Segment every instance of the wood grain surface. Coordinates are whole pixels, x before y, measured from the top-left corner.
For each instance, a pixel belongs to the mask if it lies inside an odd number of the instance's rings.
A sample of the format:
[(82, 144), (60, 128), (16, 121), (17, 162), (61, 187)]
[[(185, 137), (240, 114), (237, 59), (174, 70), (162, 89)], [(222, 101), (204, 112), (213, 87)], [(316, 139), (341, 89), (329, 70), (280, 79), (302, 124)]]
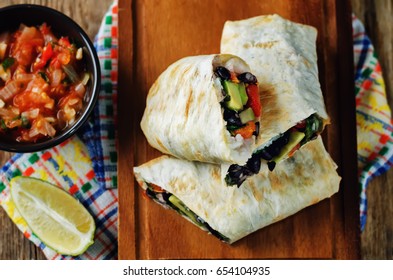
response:
[[(332, 198), (304, 210), (293, 216), (257, 232), (229, 246), (204, 233), (186, 220), (180, 219), (174, 211), (166, 211), (152, 201), (144, 199), (138, 186), (135, 185), (129, 172), (129, 167), (123, 172), (124, 165), (120, 164), (119, 185), (119, 258), (125, 259), (230, 258), (305, 258), (344, 259), (359, 258), (358, 203), (356, 190), (350, 186), (357, 185), (355, 122), (355, 104), (354, 97), (343, 93), (353, 91), (353, 62), (352, 53), (351, 16), (348, 1), (329, 0), (321, 1), (246, 1), (239, 7), (231, 1), (182, 1), (176, 0), (156, 2), (140, 0), (120, 1), (120, 31), (119, 52), (123, 64), (134, 66), (129, 70), (132, 78), (119, 81), (120, 96), (124, 101), (120, 101), (119, 114), (119, 124), (120, 130), (132, 129), (134, 133), (124, 133), (122, 141), (134, 144), (134, 164), (139, 165), (160, 155), (157, 151), (150, 147), (139, 127), (139, 123), (145, 106), (146, 95), (150, 87), (161, 72), (171, 63), (186, 56), (219, 52), (219, 45), (223, 25), (226, 20), (236, 20), (263, 14), (279, 13), (283, 17), (299, 22), (315, 26), (319, 32), (317, 46), (318, 60), (321, 84), (329, 114), (333, 124), (328, 127), (324, 137), (328, 150), (339, 166), (339, 172), (343, 178), (340, 192)], [(129, 152), (129, 148), (119, 144), (120, 155)], [(133, 111), (127, 110), (126, 103), (132, 101)], [(131, 17), (133, 25), (122, 21)], [(123, 47), (130, 51), (124, 58)], [(130, 215), (135, 218), (128, 225)], [(134, 120), (130, 126), (129, 119)]]
[[(369, 200), (369, 215), (366, 228), (361, 237), (361, 253), (363, 259), (393, 259), (393, 202), (393, 169), (373, 180), (370, 184), (367, 192)], [(393, 103), (393, 54), (392, 50), (393, 42), (393, 9), (391, 0), (352, 0), (353, 11), (365, 24), (368, 33), (377, 49), (381, 62), (387, 87), (388, 99), (391, 107)], [(18, 3), (32, 3), (50, 6), (64, 12), (76, 20), (85, 29), (92, 39), (97, 31), (102, 17), (112, 0), (75, 0), (71, 1), (53, 0), (20, 1), (0, 0), (0, 7)], [(0, 208), (0, 259), (44, 259), (42, 252), (26, 239), (8, 217), (4, 211)], [(126, 70), (119, 74), (119, 80), (132, 78), (131, 68), (120, 61), (119, 66)], [(133, 233), (133, 215), (126, 220), (123, 215), (122, 222), (129, 225), (128, 231)], [(1, 165), (9, 158), (10, 154), (0, 151), (0, 161)], [(132, 45), (122, 45), (122, 51), (132, 50)], [(119, 18), (128, 22), (130, 28), (128, 32), (132, 32), (131, 27), (131, 18)], [(133, 240), (133, 235), (126, 234), (121, 238)], [(129, 137), (126, 132), (119, 132), (121, 142), (123, 136)], [(127, 157), (121, 164), (127, 164)], [(129, 174), (123, 174), (124, 179)], [(132, 51), (127, 55), (132, 56)], [(119, 10), (120, 16), (123, 11)]]

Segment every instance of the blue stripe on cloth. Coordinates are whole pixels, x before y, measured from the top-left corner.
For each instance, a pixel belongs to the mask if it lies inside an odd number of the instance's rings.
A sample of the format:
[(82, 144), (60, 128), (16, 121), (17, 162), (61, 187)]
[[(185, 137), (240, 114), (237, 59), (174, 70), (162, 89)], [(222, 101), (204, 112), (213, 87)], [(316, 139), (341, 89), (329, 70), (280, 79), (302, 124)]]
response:
[(116, 238), (109, 229), (103, 225), (112, 219), (111, 218), (117, 214), (118, 209), (116, 206), (115, 208), (111, 210), (111, 211), (105, 214), (102, 218), (96, 219), (96, 224), (97, 228), (101, 228), (100, 229), (109, 239), (110, 240), (116, 240)]
[(103, 188), (98, 188), (96, 191), (89, 195), (89, 197), (82, 199), (81, 203), (87, 208), (89, 208), (90, 205), (105, 192), (105, 189)]
[[(10, 169), (12, 171), (14, 170), (14, 166), (12, 165), (24, 154), (16, 154), (2, 167), (1, 171), (4, 173), (9, 173)], [(8, 176), (7, 176), (8, 178), (10, 177)]]
[(359, 55), (359, 60), (356, 66), (355, 79), (355, 80), (361, 77), (362, 70), (367, 57), (368, 51), (368, 49), (371, 44), (371, 42), (367, 36), (365, 36), (365, 38), (363, 41), (363, 45), (360, 56)]
[(356, 110), (356, 113), (363, 116), (365, 119), (367, 121), (375, 123), (379, 123), (382, 124), (384, 129), (386, 130), (393, 131), (393, 127), (392, 125), (387, 123), (383, 121), (382, 120), (370, 115), (366, 114), (366, 113), (359, 110)]

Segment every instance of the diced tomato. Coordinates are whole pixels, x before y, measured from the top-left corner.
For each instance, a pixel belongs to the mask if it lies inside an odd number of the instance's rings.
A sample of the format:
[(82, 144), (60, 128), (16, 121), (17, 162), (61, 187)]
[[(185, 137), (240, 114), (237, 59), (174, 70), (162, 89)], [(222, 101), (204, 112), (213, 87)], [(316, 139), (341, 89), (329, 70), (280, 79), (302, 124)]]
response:
[(244, 126), (236, 130), (234, 130), (234, 133), (235, 135), (240, 134), (244, 139), (248, 139), (251, 138), (254, 133), (256, 129), (256, 125), (255, 122), (251, 121)]
[(11, 50), (11, 54), (18, 62), (20, 65), (27, 66), (31, 64), (34, 58), (35, 52), (37, 47), (42, 47), (44, 43), (44, 40), (42, 35), (37, 28), (33, 27), (28, 27), (24, 26), (20, 32), (15, 33), (15, 41), (13, 45), (12, 43)]
[(259, 117), (261, 114), (261, 105), (259, 93), (258, 88), (258, 86), (254, 84), (249, 84), (246, 89), (247, 94), (248, 98), (247, 105), (248, 107), (252, 108), (253, 111), (256, 117)]
[(306, 126), (306, 121), (304, 120), (300, 122), (295, 125), (295, 128), (302, 129), (304, 129)]
[(40, 30), (43, 35), (46, 35), (50, 33), (50, 27), (45, 23), (44, 23), (40, 26)]
[(160, 187), (159, 186), (154, 184), (150, 184), (150, 185), (154, 192), (158, 193), (162, 193), (166, 191)]
[(58, 54), (57, 58), (61, 64), (66, 65), (70, 62), (71, 58), (71, 55), (69, 51), (62, 51), (62, 52)]
[(55, 69), (59, 69), (61, 68), (61, 64), (57, 57), (56, 57), (52, 59), (50, 65), (51, 68)]
[(72, 46), (71, 45), (69, 41), (68, 37), (61, 37), (58, 42), (58, 43), (60, 46), (68, 48)]
[(237, 77), (235, 73), (231, 72), (230, 75), (231, 73), (231, 77), (230, 78), (232, 82), (236, 83), (240, 83), (240, 82)]
[(37, 93), (26, 91), (19, 94), (14, 97), (14, 105), (18, 107), (21, 111), (26, 111), (31, 109), (38, 108), (41, 110), (46, 110), (44, 109), (50, 110), (54, 109), (54, 100), (48, 96), (45, 92)]
[(39, 70), (43, 68), (45, 66), (49, 59), (51, 59), (53, 55), (53, 49), (51, 44), (49, 42), (44, 48), (42, 54), (42, 56), (37, 58), (36, 61), (33, 66), (34, 68), (34, 70)]

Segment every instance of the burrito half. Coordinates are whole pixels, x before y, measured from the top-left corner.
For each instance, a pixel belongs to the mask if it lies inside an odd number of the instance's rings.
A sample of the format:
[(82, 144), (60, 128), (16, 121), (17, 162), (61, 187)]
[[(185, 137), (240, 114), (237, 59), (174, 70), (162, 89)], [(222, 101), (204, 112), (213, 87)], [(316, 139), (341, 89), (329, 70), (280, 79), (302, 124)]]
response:
[(229, 185), (241, 185), (246, 178), (259, 172), (261, 162), (267, 162), (269, 169), (273, 170), (277, 163), (290, 156), (301, 147), (318, 136), (329, 122), (318, 77), (316, 45), (317, 30), (313, 27), (292, 22), (277, 15), (266, 15), (238, 21), (227, 21), (224, 26), (221, 41), (221, 52), (237, 55), (246, 61), (258, 79), (262, 110), (260, 121), (260, 135), (257, 141), (256, 149), (246, 165), (233, 165), (228, 168), (226, 180)]
[(186, 57), (170, 65), (159, 77), (149, 91), (145, 111), (141, 123), (141, 127), (150, 145), (164, 153), (183, 159), (215, 163), (239, 163), (244, 164), (251, 155), (255, 147), (255, 138), (259, 131), (260, 101), (256, 77), (250, 73), (248, 65), (241, 59), (232, 55), (201, 55), (203, 56)]
[(297, 212), (306, 207), (329, 197), (338, 191), (340, 178), (336, 172), (336, 165), (326, 151), (320, 138), (302, 149), (292, 157), (284, 161), (271, 172), (265, 165), (258, 174), (248, 179), (242, 188), (228, 188), (222, 180), (220, 166), (218, 165), (186, 161), (167, 156), (160, 157), (138, 167), (134, 168), (135, 177), (146, 195), (166, 208), (172, 209), (194, 224), (225, 242), (232, 243), (263, 227), (283, 219)]

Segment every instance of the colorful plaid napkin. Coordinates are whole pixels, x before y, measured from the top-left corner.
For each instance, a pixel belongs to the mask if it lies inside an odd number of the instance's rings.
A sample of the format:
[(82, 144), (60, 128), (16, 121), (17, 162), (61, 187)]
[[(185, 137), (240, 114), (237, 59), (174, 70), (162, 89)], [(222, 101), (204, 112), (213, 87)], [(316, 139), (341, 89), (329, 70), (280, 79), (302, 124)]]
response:
[[(0, 203), (12, 220), (29, 240), (42, 249), (48, 259), (117, 259), (117, 218), (118, 214), (117, 191), (117, 163), (116, 140), (116, 128), (117, 68), (117, 22), (118, 8), (116, 0), (106, 13), (95, 41), (95, 45), (100, 61), (101, 66), (102, 82), (99, 100), (92, 118), (79, 133), (79, 137), (75, 136), (60, 145), (46, 151), (26, 154), (17, 154), (2, 168), (0, 176)], [(10, 179), (20, 175), (35, 177), (48, 181), (62, 188), (78, 199), (95, 218), (96, 228), (94, 244), (83, 254), (77, 257), (64, 256), (58, 254), (39, 240), (21, 217), (10, 198), (9, 185)]]
[(354, 45), (355, 79), (356, 111), (357, 127), (358, 161), (360, 192), (360, 212), (361, 230), (365, 228), (367, 213), (367, 203), (366, 192), (367, 186), (371, 179), (387, 171), (393, 165), (393, 140), (392, 136), (393, 126), (391, 115), (391, 111), (387, 102), (385, 86), (380, 65), (373, 46), (368, 36), (366, 35), (364, 25), (353, 15), (353, 35)]

